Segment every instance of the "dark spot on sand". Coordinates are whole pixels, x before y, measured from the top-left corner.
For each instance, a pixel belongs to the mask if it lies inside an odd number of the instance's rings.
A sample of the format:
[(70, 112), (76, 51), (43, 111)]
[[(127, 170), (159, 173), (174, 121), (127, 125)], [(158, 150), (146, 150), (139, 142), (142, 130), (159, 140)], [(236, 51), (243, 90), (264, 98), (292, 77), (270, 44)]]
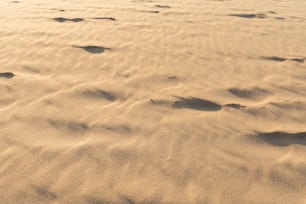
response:
[(229, 16), (239, 17), (244, 18), (252, 19), (253, 18), (266, 18), (266, 15), (261, 13), (257, 13), (259, 14), (229, 14)]
[(203, 99), (192, 97), (190, 98), (176, 97), (180, 100), (175, 101), (172, 106), (175, 108), (183, 108), (196, 110), (205, 111), (218, 111), (222, 109), (222, 106), (214, 102)]
[(276, 131), (274, 132), (259, 132), (256, 134), (257, 138), (275, 146), (288, 146), (294, 144), (306, 145), (306, 132), (289, 133), (287, 132)]
[(168, 79), (172, 80), (176, 80), (178, 78), (175, 76), (169, 76)]
[(84, 21), (84, 19), (82, 18), (74, 18), (68, 19), (70, 18), (56, 17), (58, 18), (53, 18), (54, 21), (61, 23), (68, 22), (66, 21), (70, 22), (74, 22), (75, 23)]
[(103, 46), (94, 46), (91, 45), (87, 46), (73, 46), (71, 47), (78, 48), (82, 49), (93, 54), (100, 54), (104, 52), (106, 51), (104, 50), (111, 50), (111, 48), (101, 47)]
[(249, 89), (241, 88), (229, 88), (227, 91), (231, 93), (233, 95), (241, 98), (252, 99), (261, 98), (266, 96), (267, 94), (268, 96), (268, 91), (265, 90), (260, 88), (253, 88)]
[(4, 73), (0, 73), (0, 78), (4, 78), (9, 79), (14, 77), (15, 75), (13, 73), (9, 72), (2, 72)]
[(306, 58), (293, 58), (289, 60), (297, 62), (301, 63), (304, 63), (305, 59)]
[(155, 7), (162, 8), (172, 8), (170, 6), (164, 5), (155, 5)]
[(286, 58), (275, 56), (265, 56), (260, 58), (262, 58), (262, 59), (274, 61), (283, 62), (287, 60), (293, 61), (301, 63), (304, 63), (305, 59), (306, 58)]
[(49, 190), (47, 189), (49, 188), (43, 187), (38, 187), (40, 188), (36, 188), (36, 192), (45, 199), (49, 200), (53, 200), (57, 198), (57, 195)]
[(99, 20), (105, 20), (116, 21), (116, 18), (110, 17), (95, 17), (90, 19)]
[(283, 62), (287, 60), (286, 58), (275, 56), (266, 56), (262, 57), (262, 59), (274, 61)]
[(114, 93), (112, 93), (104, 90), (98, 89), (94, 90), (87, 90), (82, 93), (84, 95), (88, 97), (100, 99), (105, 99), (109, 101), (114, 101), (118, 98), (117, 97)]
[(247, 107), (245, 106), (243, 106), (239, 104), (227, 104), (223, 106), (236, 109), (242, 109)]

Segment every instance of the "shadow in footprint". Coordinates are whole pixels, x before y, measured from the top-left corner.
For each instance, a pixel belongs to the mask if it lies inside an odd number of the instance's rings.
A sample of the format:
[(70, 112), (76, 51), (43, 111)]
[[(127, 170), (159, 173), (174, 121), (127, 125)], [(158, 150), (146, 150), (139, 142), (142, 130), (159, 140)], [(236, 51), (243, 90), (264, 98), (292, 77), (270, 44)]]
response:
[(229, 14), (229, 16), (239, 17), (242, 18), (246, 18), (250, 19), (255, 18), (266, 18), (266, 15), (261, 13), (257, 14)]
[(170, 6), (162, 5), (155, 5), (155, 7), (160, 8), (172, 8)]
[(96, 18), (92, 18), (90, 19), (99, 20), (105, 20), (116, 21), (116, 19), (112, 17), (94, 17)]
[(13, 78), (15, 75), (13, 73), (9, 72), (2, 72), (4, 73), (0, 73), (0, 78), (4, 78), (9, 79)]
[(233, 104), (235, 103), (231, 104), (227, 104), (223, 106), (235, 109), (242, 109), (247, 107), (239, 104)]
[(283, 62), (287, 60), (288, 59), (276, 56), (265, 56), (260, 58), (263, 58), (261, 59), (274, 61)]
[(260, 58), (263, 58), (261, 59), (275, 61), (279, 62), (283, 62), (288, 60), (293, 61), (300, 63), (304, 63), (305, 59), (306, 58), (291, 58), (291, 59), (275, 56), (264, 56)]
[(177, 80), (178, 79), (177, 76), (171, 75), (173, 76), (170, 76), (166, 77), (170, 80)]
[(160, 11), (150, 10), (142, 10), (139, 12), (151, 13), (155, 13), (156, 14), (160, 13)]
[(222, 109), (222, 106), (216, 103), (203, 99), (192, 97), (190, 98), (176, 97), (180, 100), (175, 101), (172, 105), (172, 107), (177, 108), (183, 108), (196, 110), (203, 111), (218, 111)]
[(285, 20), (285, 18), (283, 17), (275, 17), (275, 19), (280, 20)]
[(111, 48), (109, 48), (98, 46), (94, 46), (91, 45), (87, 46), (73, 46), (71, 47), (78, 48), (82, 49), (90, 53), (95, 54), (100, 54), (106, 51), (107, 50), (111, 50)]
[(55, 8), (52, 8), (49, 10), (61, 12), (65, 12), (67, 10)]
[(277, 131), (275, 132), (261, 132), (257, 133), (257, 137), (262, 140), (266, 142), (275, 146), (288, 146), (293, 144), (297, 144), (306, 145), (306, 132), (290, 133)]
[(83, 95), (88, 97), (100, 99), (105, 99), (109, 101), (115, 101), (117, 99), (116, 95), (110, 92), (109, 92), (99, 89), (95, 90), (87, 90), (83, 92)]
[(297, 62), (301, 63), (304, 63), (305, 59), (306, 58), (293, 58), (289, 60)]
[(229, 88), (227, 91), (231, 93), (233, 95), (240, 98), (252, 99), (261, 98), (259, 97), (264, 97), (269, 93), (266, 90), (258, 88), (250, 89), (245, 89), (233, 88)]
[(76, 18), (68, 19), (70, 18), (56, 17), (58, 18), (53, 18), (54, 21), (61, 23), (68, 22), (66, 21), (70, 22), (74, 22), (75, 23), (84, 21), (84, 19), (82, 18)]

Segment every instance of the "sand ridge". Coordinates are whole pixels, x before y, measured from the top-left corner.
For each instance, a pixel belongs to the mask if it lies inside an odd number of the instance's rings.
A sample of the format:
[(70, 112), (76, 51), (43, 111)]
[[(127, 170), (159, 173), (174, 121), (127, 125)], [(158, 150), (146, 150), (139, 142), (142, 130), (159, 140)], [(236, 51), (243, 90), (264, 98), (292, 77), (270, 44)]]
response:
[(284, 0), (252, 1), (232, 0), (113, 0), (53, 0), (22, 0), (14, 1), (6, 0), (0, 2), (0, 115), (0, 203), (13, 204), (36, 203), (91, 204), (114, 203), (217, 203), (306, 203), (306, 126), (306, 71), (306, 2)]

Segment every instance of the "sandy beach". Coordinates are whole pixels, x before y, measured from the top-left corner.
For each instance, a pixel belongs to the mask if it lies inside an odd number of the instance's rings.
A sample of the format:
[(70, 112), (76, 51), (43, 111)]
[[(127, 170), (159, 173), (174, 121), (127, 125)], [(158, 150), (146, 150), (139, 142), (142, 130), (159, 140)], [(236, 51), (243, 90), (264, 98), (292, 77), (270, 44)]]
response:
[(0, 204), (241, 204), (306, 204), (306, 1), (300, 0), (78, 0), (1, 0), (0, 8)]

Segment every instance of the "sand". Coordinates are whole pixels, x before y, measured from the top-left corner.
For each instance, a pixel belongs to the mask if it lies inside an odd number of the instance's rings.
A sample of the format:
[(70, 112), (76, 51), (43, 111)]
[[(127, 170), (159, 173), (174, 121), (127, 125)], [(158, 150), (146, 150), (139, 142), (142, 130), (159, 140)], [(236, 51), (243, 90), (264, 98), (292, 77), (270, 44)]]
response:
[(0, 5), (0, 194), (0, 204), (29, 204), (42, 203), (63, 204), (148, 203), (235, 204), (306, 203), (306, 2), (301, 0), (146, 0), (1, 0)]

